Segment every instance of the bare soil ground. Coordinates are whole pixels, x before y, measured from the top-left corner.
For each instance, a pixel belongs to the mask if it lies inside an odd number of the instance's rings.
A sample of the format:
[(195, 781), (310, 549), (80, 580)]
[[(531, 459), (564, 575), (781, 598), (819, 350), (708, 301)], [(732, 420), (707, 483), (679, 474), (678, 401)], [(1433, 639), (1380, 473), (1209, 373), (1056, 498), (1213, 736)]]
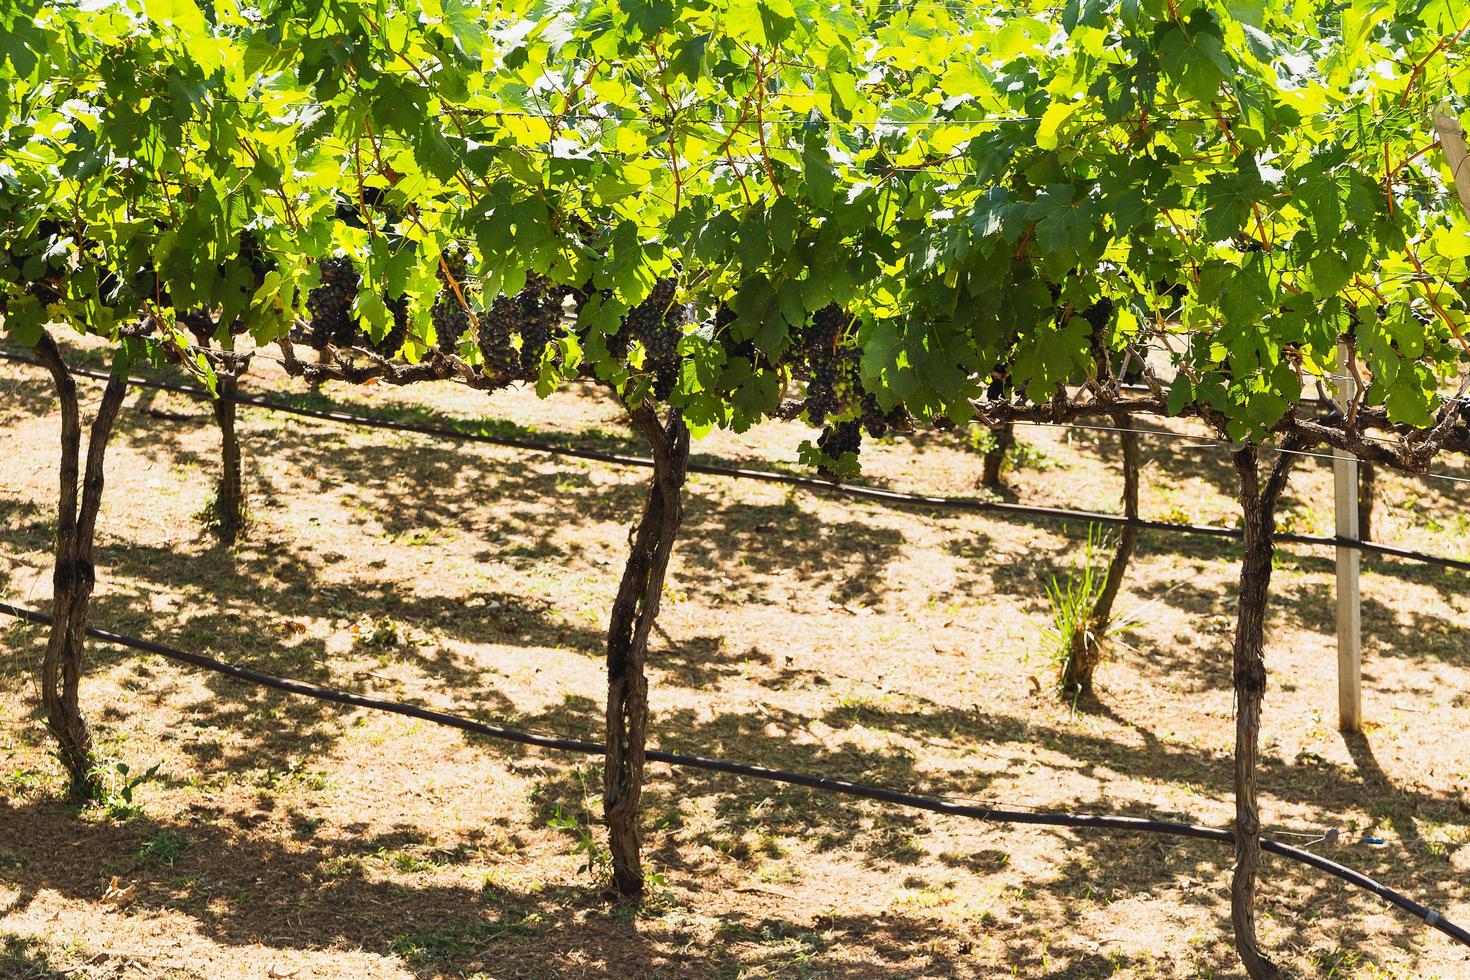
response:
[[(1236, 977), (1228, 935), (1228, 851), (1210, 843), (1017, 827), (903, 811), (780, 786), (650, 767), (645, 844), (658, 879), (642, 909), (604, 901), (596, 760), (519, 749), (405, 719), (286, 697), (97, 643), (82, 695), (106, 756), (130, 766), (106, 807), (71, 808), (33, 701), (42, 631), (4, 622), (0, 673), (0, 976), (120, 978), (691, 977)], [(744, 481), (695, 476), (651, 660), (652, 730), (658, 746), (1006, 804), (1149, 815), (1227, 826), (1233, 730), (1229, 662), (1236, 566), (1231, 542), (1146, 534), (1121, 605), (1137, 619), (1101, 670), (1099, 701), (1072, 709), (1048, 692), (1045, 585), (1080, 561), (1086, 527), (892, 507)], [(537, 730), (596, 738), (602, 722), (601, 634), (648, 472), (241, 410), (253, 525), (237, 548), (220, 548), (203, 529), (218, 439), (206, 406), (182, 396), (137, 392), (127, 402), (109, 459), (93, 623), (284, 675), (417, 702)], [(1331, 553), (1285, 548), (1274, 578), (1261, 790), (1268, 829), (1383, 836), (1385, 844), (1317, 847), (1464, 922), (1470, 919), (1470, 655), (1464, 627), (1470, 589), (1465, 574), (1368, 556), (1364, 559), (1365, 735), (1337, 733)], [(1268, 857), (1260, 904), (1263, 945), (1300, 977), (1470, 978), (1470, 952), (1360, 891)], [(4, 362), (0, 367), (0, 595), (37, 608), (48, 601), (58, 418), (42, 371)], [(445, 384), (404, 391), (328, 387), (314, 396), (261, 363), (246, 384), (396, 418), (468, 420), (633, 451), (611, 403), (589, 392), (480, 394)], [(1010, 489), (1024, 502), (1113, 510), (1119, 485), (1111, 433), (1027, 428)], [(1145, 517), (1230, 523), (1232, 472), (1218, 450), (1148, 439)], [(1466, 484), (1381, 477), (1380, 538), (1460, 557), (1470, 554)], [(900, 439), (868, 447), (867, 480), (901, 489), (973, 495), (979, 460), (962, 432)], [(794, 460), (801, 427), (774, 425), (699, 441), (700, 457), (752, 463)], [(1330, 534), (1331, 470), (1309, 459), (1294, 478), (1283, 527)], [(124, 783), (158, 766), (125, 799)]]

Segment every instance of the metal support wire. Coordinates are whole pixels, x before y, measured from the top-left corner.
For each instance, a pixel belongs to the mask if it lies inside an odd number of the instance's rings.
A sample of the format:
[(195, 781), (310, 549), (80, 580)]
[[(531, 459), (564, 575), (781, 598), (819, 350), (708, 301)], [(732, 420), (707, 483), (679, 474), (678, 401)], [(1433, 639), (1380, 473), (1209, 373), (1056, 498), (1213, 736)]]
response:
[[(791, 486), (897, 506), (1007, 514), (1066, 522), (1089, 523), (1167, 533), (1241, 539), (1244, 533), (1238, 528), (1148, 520), (1110, 513), (1038, 506), (975, 498), (916, 494), (767, 470), (690, 462), (688, 472)], [(347, 425), (419, 434), (432, 437), (500, 446), (632, 467), (652, 468), (652, 458), (552, 444), (536, 440), (463, 431), (429, 424), (373, 418), (342, 411), (297, 406), (266, 398), (237, 394), (233, 400), (238, 404)], [(1350, 547), (1360, 551), (1466, 571), (1470, 571), (1469, 561), (1348, 537), (1277, 533), (1274, 537), (1277, 542), (1322, 547)], [(141, 387), (210, 399), (207, 389), (172, 382), (134, 378), (128, 383)], [(111, 376), (105, 373), (76, 368), (72, 374), (101, 381)], [(38, 362), (1, 350), (0, 359), (29, 364)]]

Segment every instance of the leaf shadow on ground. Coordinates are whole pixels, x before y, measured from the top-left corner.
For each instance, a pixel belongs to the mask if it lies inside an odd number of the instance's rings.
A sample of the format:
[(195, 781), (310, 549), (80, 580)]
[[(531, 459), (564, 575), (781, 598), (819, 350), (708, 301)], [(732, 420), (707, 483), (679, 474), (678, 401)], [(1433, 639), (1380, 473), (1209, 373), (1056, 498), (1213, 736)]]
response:
[[(488, 900), (473, 888), (406, 885), (321, 871), (366, 853), (415, 841), (413, 827), (379, 838), (324, 843), (308, 856), (221, 824), (145, 820), (116, 828), (77, 818), (47, 803), (0, 809), (0, 819), (22, 839), (46, 841), (50, 820), (89, 843), (103, 866), (142, 876), (159, 902), (168, 902), (173, 873), (125, 863), (143, 837), (168, 832), (188, 836), (202, 877), (221, 880), (230, 911), (189, 909), (228, 942), (268, 942), (267, 917), (321, 901), (334, 921), (326, 933), (380, 951), (427, 957), (431, 970), (478, 963), (484, 947), (506, 942), (506, 964), (545, 947), (552, 962), (570, 962), (571, 950), (629, 926), (577, 888), (558, 892), (501, 890), (483, 915), (463, 915)], [(601, 649), (601, 630), (569, 625), (532, 604), (515, 609), (510, 631), (494, 617), (468, 614), (455, 597), (394, 595), (371, 583), (324, 583), (314, 557), (263, 547), (257, 551), (200, 553), (181, 561), (166, 549), (106, 548), (103, 563), (129, 582), (151, 582), (170, 590), (199, 590), (201, 612), (176, 622), (178, 637), (211, 649), (251, 651), (253, 664), (324, 682), (333, 679), (323, 643), (261, 629), (320, 603), (358, 613), (386, 609), (408, 621), (440, 623), (453, 639), (526, 645), (535, 636), (592, 655)], [(914, 860), (913, 821), (801, 789), (756, 790), (734, 779), (700, 774), (655, 780), (649, 791), (649, 824), (673, 829), (690, 820), (683, 801), (710, 796), (713, 822), (702, 843), (747, 865), (772, 836), (813, 834), (827, 847), (852, 849), (896, 873)], [(1145, 737), (1146, 751), (1070, 727), (1003, 715), (983, 715), (929, 702), (892, 710), (857, 705), (833, 710), (818, 720), (841, 736), (860, 725), (900, 739), (942, 741), (972, 752), (1013, 752), (1034, 745), (1066, 756), (1058, 767), (1101, 778), (1113, 772), (1199, 786), (1219, 797), (1228, 791), (1229, 763), (1225, 756)], [(374, 473), (371, 504), (401, 518), (400, 532), (418, 527), (424, 496), (444, 496), (443, 510), (427, 511), (433, 521), (462, 515), (488, 486), (509, 501), (540, 493), (565, 494), (572, 508), (628, 523), (644, 492), (639, 482), (610, 487), (514, 464), (426, 459), (427, 485), (418, 466), (395, 470), (402, 449), (343, 452), (323, 441), (296, 456), (302, 472), (325, 472), (328, 481)], [(983, 772), (940, 785), (899, 742), (883, 749), (796, 743), (770, 734), (771, 715), (727, 709), (711, 718), (678, 711), (660, 713), (652, 726), (662, 746), (911, 787), (982, 794), (991, 786)], [(1365, 742), (1353, 750), (1354, 768), (1263, 763), (1263, 787), (1279, 799), (1314, 806), (1327, 817), (1365, 805), (1407, 827), (1416, 816), (1450, 813), (1455, 800), (1388, 784)], [(209, 681), (213, 697), (188, 709), (245, 735), (230, 757), (214, 757), (209, 765), (276, 767), (300, 751), (301, 740), (331, 738), (337, 709), (262, 693), (244, 696), (233, 683)], [(745, 534), (765, 565), (764, 574), (794, 561), (770, 526), (800, 519), (789, 502), (727, 516), (728, 508), (692, 504), (686, 535)], [(512, 712), (483, 662), (466, 660), (445, 647), (418, 656), (427, 679), (483, 711)], [(734, 668), (718, 662), (718, 639), (681, 640), (656, 666), (684, 684), (715, 685)], [(1117, 861), (1117, 846), (1079, 837), (1080, 859), (1040, 886), (1062, 907), (1089, 876)], [(923, 942), (937, 927), (923, 920), (862, 915), (834, 917), (830, 928), (897, 944)], [(96, 900), (103, 877), (57, 866), (48, 857), (6, 877)], [(163, 632), (157, 612), (146, 611), (144, 587), (99, 597), (98, 621)], [(600, 707), (584, 697), (518, 720), (561, 732), (593, 734), (601, 728)], [(1372, 867), (1400, 882), (1443, 879), (1447, 867), (1411, 837), (1406, 858), (1384, 858)], [(813, 932), (808, 926), (765, 914), (730, 922), (731, 936), (771, 936), (774, 945)], [(1098, 953), (1054, 939), (1047, 946), (1048, 963), (1065, 953), (1074, 977), (1103, 967)], [(566, 554), (535, 512), (517, 513), (508, 511), (546, 554)], [(1218, 855), (1161, 863), (1161, 871), (1215, 877), (1222, 859)], [(735, 549), (680, 544), (692, 567), (726, 561)], [(888, 561), (903, 542), (896, 534), (856, 542)], [(800, 573), (819, 581), (828, 571), (820, 539)], [(153, 668), (146, 660), (137, 675), (138, 691), (162, 698)], [(646, 944), (625, 964), (631, 975), (656, 968)], [(46, 528), (38, 519), (6, 533), (34, 545)], [(254, 865), (272, 869), (266, 885), (281, 891), (257, 902)], [(1276, 607), (1325, 603), (1325, 597), (1300, 588)], [(788, 734), (809, 720), (776, 710), (777, 727)], [(655, 837), (652, 854), (667, 867), (677, 852)], [(445, 917), (419, 928), (420, 903)], [(1188, 607), (1207, 598), (1182, 592), (1169, 598)], [(1040, 966), (1032, 953), (1018, 946), (1018, 966)], [(1203, 670), (1192, 658), (1157, 669)], [(270, 581), (269, 596), (247, 583)], [(1430, 897), (1458, 897), (1449, 885)], [(1148, 863), (1145, 851), (1127, 858)]]

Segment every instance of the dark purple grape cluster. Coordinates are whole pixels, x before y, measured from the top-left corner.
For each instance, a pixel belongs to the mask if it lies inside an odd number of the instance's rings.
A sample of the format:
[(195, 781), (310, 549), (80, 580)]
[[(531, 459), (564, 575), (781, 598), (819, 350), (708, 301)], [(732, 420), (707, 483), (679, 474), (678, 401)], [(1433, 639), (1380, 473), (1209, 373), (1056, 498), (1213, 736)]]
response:
[(1082, 316), (1097, 333), (1104, 331), (1111, 321), (1115, 306), (1114, 301), (1108, 297), (1103, 297), (1080, 312)]
[(517, 326), (518, 312), (516, 300), (503, 294), (495, 297), (486, 314), (480, 317), (476, 337), (484, 363), (484, 371), (493, 374), (511, 373), (517, 365), (517, 355), (511, 342)]
[[(862, 440), (862, 429), (857, 419), (833, 423), (824, 429), (818, 440), (817, 447), (828, 457), (835, 461), (840, 459), (846, 453), (856, 454), (860, 452)], [(826, 478), (836, 478), (836, 474), (829, 468), (824, 466), (819, 468), (819, 473)]]
[(528, 376), (539, 375), (541, 358), (552, 339), (554, 330), (560, 319), (563, 299), (567, 294), (565, 288), (549, 289), (544, 277), (528, 277), (527, 283), (516, 296), (516, 308), (521, 345), (519, 357), (521, 371)]
[(608, 336), (606, 341), (610, 354), (619, 358), (626, 356), (635, 339), (643, 346), (645, 354), (645, 369), (653, 374), (653, 394), (660, 399), (667, 399), (677, 385), (679, 374), (678, 346), (683, 334), (684, 308), (675, 303), (677, 284), (673, 278), (662, 278), (656, 281), (648, 296), (623, 317), (616, 332)]
[(641, 343), (645, 352), (645, 369), (654, 374), (653, 391), (655, 397), (665, 401), (677, 386), (679, 375), (678, 345), (683, 335), (684, 309), (676, 303), (677, 284), (673, 278), (662, 278), (656, 281), (648, 297), (626, 315), (624, 327), (630, 336)]
[(675, 304), (676, 282), (670, 278), (664, 278), (657, 281), (648, 298), (630, 314), (630, 320), (636, 314), (640, 315), (634, 334), (642, 342), (650, 362), (664, 363), (677, 357), (677, 347), (682, 334), (680, 327), (681, 312)]
[(360, 285), (360, 276), (349, 257), (324, 257), (319, 261), (321, 284), (309, 290), (307, 301), (307, 309), (311, 319), (310, 344), (319, 350), (333, 344), (346, 345), (352, 342), (357, 332), (357, 324), (350, 314)]
[[(42, 218), (29, 239), (14, 233), (15, 227), (0, 225), (0, 280), (24, 285), (26, 292), (45, 303), (52, 302), (63, 289), (61, 273), (65, 264), (64, 252), (53, 247), (62, 236), (62, 226), (52, 219)], [(116, 288), (116, 273), (112, 277)]]
[(890, 411), (884, 412), (873, 394), (865, 392), (862, 397), (860, 418), (862, 429), (872, 438), (877, 439), (882, 437), (892, 430), (906, 427), (910, 421), (907, 411), (902, 404), (895, 405)]
[(469, 328), (470, 316), (465, 304), (467, 288), (467, 261), (463, 253), (456, 251), (445, 251), (437, 273), (441, 286), (431, 310), (431, 320), (435, 329), (438, 349), (445, 353), (455, 353), (463, 336)]
[(267, 273), (275, 269), (275, 262), (267, 256), (261, 247), (257, 234), (252, 229), (244, 229), (239, 233), (238, 244), (238, 256), (250, 271), (257, 289), (263, 284)]
[(805, 407), (812, 424), (821, 425), (828, 417), (842, 412), (858, 387), (858, 364), (860, 356), (857, 350), (844, 344), (843, 332), (848, 322), (848, 315), (834, 303), (815, 312), (809, 326), (802, 333), (801, 340), (809, 370), (809, 375)]
[(410, 321), (409, 299), (405, 294), (395, 297), (382, 297), (392, 317), (391, 326), (381, 341), (373, 344), (373, 349), (379, 354), (385, 357), (393, 357), (399, 353), (407, 340)]
[[(264, 283), (266, 274), (276, 267), (274, 261), (269, 258), (261, 247), (256, 233), (250, 229), (244, 229), (239, 232), (237, 243), (237, 259), (250, 272), (252, 289), (257, 289)], [(203, 307), (196, 309), (177, 312), (177, 320), (191, 332), (200, 345), (208, 345), (219, 331), (218, 319)], [(229, 325), (229, 331), (232, 336), (239, 336), (246, 332), (245, 321), (236, 317)], [(217, 267), (219, 273), (223, 278), (228, 272), (227, 263), (220, 263)], [(343, 342), (338, 338), (329, 336), (325, 342)]]
[(735, 322), (738, 318), (738, 314), (726, 304), (722, 303), (716, 309), (714, 317), (714, 324), (716, 331), (722, 331)]

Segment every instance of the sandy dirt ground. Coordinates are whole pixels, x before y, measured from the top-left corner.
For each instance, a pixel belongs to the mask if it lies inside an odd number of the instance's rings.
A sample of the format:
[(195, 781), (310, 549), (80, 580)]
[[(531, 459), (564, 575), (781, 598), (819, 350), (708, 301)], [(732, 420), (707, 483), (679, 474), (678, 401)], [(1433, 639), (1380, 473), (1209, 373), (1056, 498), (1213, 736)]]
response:
[[(636, 910), (605, 901), (598, 761), (520, 749), (399, 717), (291, 698), (102, 644), (91, 645), (82, 699), (113, 773), (106, 806), (72, 808), (34, 702), (42, 630), (0, 622), (0, 977), (163, 978), (646, 977), (1231, 977), (1227, 849), (1205, 842), (1020, 827), (903, 811), (799, 789), (651, 766), (645, 810), (651, 896)], [(1229, 668), (1236, 566), (1231, 542), (1146, 533), (1119, 605), (1134, 623), (1113, 645), (1096, 702), (1071, 708), (1049, 692), (1047, 584), (1081, 562), (1088, 529), (1046, 521), (885, 506), (779, 486), (695, 475), (651, 658), (651, 730), (657, 746), (1001, 804), (1147, 815), (1227, 826), (1233, 729)], [(219, 444), (207, 406), (181, 395), (130, 394), (108, 460), (92, 623), (288, 676), (447, 709), (534, 730), (597, 738), (603, 697), (602, 632), (648, 472), (242, 409), (251, 523), (244, 541), (224, 549), (203, 529)], [(1462, 572), (1364, 557), (1365, 734), (1337, 733), (1331, 552), (1284, 548), (1273, 578), (1260, 793), (1268, 831), (1385, 840), (1315, 848), (1470, 923), (1470, 582)], [(1275, 858), (1265, 860), (1260, 908), (1262, 944), (1297, 977), (1470, 978), (1470, 952), (1361, 891)], [(55, 402), (41, 369), (0, 362), (0, 595), (39, 608), (49, 597), (58, 430)], [(259, 362), (244, 386), (389, 417), (441, 421), (638, 451), (612, 403), (592, 392), (483, 394), (450, 385), (306, 389)], [(1006, 492), (1028, 503), (1116, 510), (1119, 486), (1113, 433), (1025, 427)], [(1144, 517), (1230, 524), (1235, 514), (1229, 461), (1204, 441), (1145, 439)], [(1378, 537), (1459, 557), (1470, 555), (1469, 484), (1382, 476)], [(980, 460), (966, 432), (903, 437), (866, 447), (866, 481), (899, 489), (974, 496)], [(697, 442), (698, 459), (789, 465), (808, 430), (778, 423)], [(1331, 469), (1307, 459), (1291, 483), (1282, 528), (1331, 534)]]

